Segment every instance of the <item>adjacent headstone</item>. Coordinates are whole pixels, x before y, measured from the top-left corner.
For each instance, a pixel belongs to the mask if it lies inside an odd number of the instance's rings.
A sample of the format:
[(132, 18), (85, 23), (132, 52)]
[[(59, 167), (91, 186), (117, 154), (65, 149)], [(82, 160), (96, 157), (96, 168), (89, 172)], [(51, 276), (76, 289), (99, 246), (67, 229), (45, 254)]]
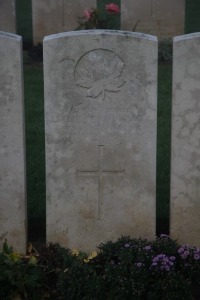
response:
[(25, 172), (24, 119), (23, 90), (22, 84), (23, 80), (22, 73), (22, 38), (16, 35), (0, 32), (0, 117), (0, 200), (0, 249), (5, 239), (18, 251), (24, 252), (26, 247), (26, 207), (25, 184)]
[(1, 0), (0, 3), (0, 31), (3, 31), (15, 33), (16, 31), (16, 15), (15, 4), (15, 0)]
[(185, 5), (185, 0), (167, 0), (169, 1), (163, 0), (121, 0), (121, 30), (128, 30), (132, 31), (137, 21), (139, 21), (134, 31), (147, 33), (155, 35), (159, 37), (170, 37), (184, 33), (184, 27)]
[(45, 114), (46, 122), (46, 161), (47, 213), (47, 241), (58, 242), (64, 246), (86, 250), (93, 250), (99, 243), (110, 239), (114, 240), (123, 235), (152, 238), (155, 234), (156, 162), (157, 72), (157, 37), (124, 32), (95, 30), (87, 31), (72, 32), (49, 36), (44, 39)]
[(171, 215), (170, 219), (171, 225), (171, 236), (176, 239), (181, 243), (185, 243), (194, 244), (200, 246), (200, 242), (199, 238), (200, 234), (200, 156), (200, 129), (199, 125), (200, 113), (200, 104), (199, 100), (200, 88), (200, 34), (196, 33), (174, 38), (173, 69), (173, 98), (172, 121), (172, 143), (171, 166)]
[(79, 17), (83, 16), (84, 9), (96, 8), (96, 0), (55, 0), (32, 0), (32, 5), (33, 27), (33, 38), (34, 44), (42, 43), (44, 36), (61, 32), (73, 30), (79, 25), (77, 21)]

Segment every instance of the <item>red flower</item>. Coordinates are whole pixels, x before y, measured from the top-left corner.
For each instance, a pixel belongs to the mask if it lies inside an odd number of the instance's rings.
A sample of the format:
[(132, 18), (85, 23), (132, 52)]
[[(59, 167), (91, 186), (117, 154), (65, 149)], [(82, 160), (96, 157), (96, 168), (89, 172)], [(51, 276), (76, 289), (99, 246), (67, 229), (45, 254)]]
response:
[(118, 5), (113, 3), (112, 3), (105, 5), (105, 7), (106, 11), (112, 13), (116, 13), (116, 14), (120, 12), (120, 9)]

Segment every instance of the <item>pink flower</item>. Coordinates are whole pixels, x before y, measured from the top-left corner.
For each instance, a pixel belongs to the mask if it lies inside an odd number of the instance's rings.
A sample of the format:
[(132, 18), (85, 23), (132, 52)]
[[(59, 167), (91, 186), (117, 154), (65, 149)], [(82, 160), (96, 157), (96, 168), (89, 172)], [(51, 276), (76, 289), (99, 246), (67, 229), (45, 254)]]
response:
[(120, 9), (118, 5), (113, 3), (112, 3), (105, 5), (106, 12), (107, 11), (111, 13), (116, 13), (116, 14), (120, 12)]
[(91, 18), (92, 12), (91, 10), (86, 9), (85, 11), (84, 9), (83, 15), (84, 17), (87, 21)]

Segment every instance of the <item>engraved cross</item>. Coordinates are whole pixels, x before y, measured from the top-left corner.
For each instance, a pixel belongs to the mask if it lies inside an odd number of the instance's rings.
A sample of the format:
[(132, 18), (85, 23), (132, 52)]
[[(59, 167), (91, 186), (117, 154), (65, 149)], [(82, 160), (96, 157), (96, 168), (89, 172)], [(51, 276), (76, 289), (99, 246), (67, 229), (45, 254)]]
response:
[(102, 168), (103, 150), (104, 145), (98, 145), (98, 169), (96, 170), (77, 170), (77, 174), (80, 176), (88, 176), (97, 177), (98, 179), (98, 220), (102, 220), (102, 214), (103, 196), (103, 180), (104, 176), (109, 175), (117, 175), (122, 174), (126, 171), (124, 169), (120, 170), (105, 170)]

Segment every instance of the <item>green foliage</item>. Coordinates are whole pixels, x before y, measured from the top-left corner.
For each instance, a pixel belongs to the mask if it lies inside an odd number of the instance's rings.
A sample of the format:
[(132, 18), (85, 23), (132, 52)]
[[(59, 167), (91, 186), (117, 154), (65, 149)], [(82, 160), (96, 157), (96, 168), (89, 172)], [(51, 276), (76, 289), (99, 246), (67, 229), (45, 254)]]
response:
[(185, 33), (189, 33), (198, 32), (200, 31), (200, 20), (199, 16), (200, 6), (200, 1), (198, 0), (186, 0), (185, 5)]
[[(107, 15), (105, 9), (105, 5), (106, 5), (112, 2), (113, 3), (119, 6), (120, 10), (121, 8), (121, 0), (112, 0), (114, 1), (106, 0), (97, 0), (97, 9), (99, 10), (100, 14), (104, 19), (106, 15)], [(112, 22), (114, 26), (115, 29), (120, 30), (121, 26), (121, 20), (120, 13), (117, 15), (113, 15)]]
[(92, 265), (88, 264), (84, 264), (84, 262), (79, 261), (79, 263), (74, 264), (73, 267), (65, 270), (60, 275), (58, 285), (60, 292), (65, 299), (71, 299), (75, 300), (84, 299), (92, 299), (96, 300), (105, 298), (105, 289), (103, 285), (104, 281), (102, 277), (98, 275), (95, 269)]
[(57, 284), (61, 271), (68, 267), (71, 267), (74, 262), (74, 258), (71, 254), (70, 250), (62, 248), (57, 244), (49, 244), (48, 247), (43, 248), (41, 251), (39, 261), (40, 266), (42, 266), (44, 274), (45, 280), (44, 282), (46, 287), (46, 291), (49, 296), (51, 299), (55, 299), (55, 298), (59, 293), (57, 289)]
[(178, 243), (176, 241), (169, 238), (168, 235), (164, 234), (161, 234), (159, 238), (158, 236), (155, 241), (152, 242), (152, 247), (155, 253), (164, 253), (169, 256), (173, 256), (177, 251), (178, 247)]
[(0, 255), (0, 299), (13, 300), (17, 295), (19, 299), (28, 299), (33, 300), (44, 299), (77, 300), (81, 299), (86, 300), (114, 300), (118, 299), (131, 300), (199, 300), (200, 287), (200, 249), (193, 246), (185, 245), (180, 245), (166, 235), (162, 235), (155, 240), (151, 241), (144, 239), (131, 238), (127, 236), (119, 238), (116, 242), (108, 241), (110, 242), (100, 244), (98, 253), (94, 252), (90, 255), (86, 253), (75, 250), (71, 251), (62, 247), (57, 244), (51, 244), (43, 249), (37, 259), (33, 256), (25, 257), (13, 252), (12, 248), (5, 242), (3, 247), (3, 251)]
[(46, 291), (51, 299), (58, 299), (54, 297), (61, 297), (65, 290), (68, 285), (68, 281), (65, 287), (64, 283), (66, 278), (64, 275), (64, 281), (62, 279), (62, 275), (71, 270), (71, 276), (69, 282), (74, 278), (73, 274), (76, 273), (76, 267), (83, 264), (84, 260), (87, 256), (87, 254), (82, 252), (74, 252), (69, 250), (62, 247), (58, 244), (54, 244), (50, 243), (49, 245), (41, 250), (39, 261), (39, 264), (43, 269), (45, 280), (45, 286), (47, 287)]
[(26, 259), (18, 254), (13, 252), (12, 247), (8, 246), (6, 240), (3, 246), (3, 250), (0, 254), (0, 299), (9, 300), (15, 299), (13, 297), (18, 297), (20, 299), (32, 299), (34, 300), (41, 299), (41, 282), (43, 275), (40, 267), (36, 265), (36, 260), (31, 258)]
[(33, 36), (32, 29), (32, 1), (30, 0), (15, 0), (16, 4), (16, 10), (17, 30), (17, 34), (21, 35), (23, 39), (23, 48), (27, 50), (32, 46), (32, 34)]
[[(197, 259), (198, 248), (193, 248), (193, 252), (187, 255), (192, 268), (188, 269), (186, 261), (180, 256), (180, 246), (166, 235), (163, 235), (154, 241), (150, 241), (141, 239), (133, 239), (129, 237), (122, 237), (115, 242), (110, 241), (99, 246), (99, 254), (85, 264), (80, 260), (69, 268), (60, 273), (59, 282), (59, 290), (65, 299), (83, 299), (87, 300), (116, 299), (151, 300), (190, 300), (199, 299), (194, 297), (194, 292), (198, 285), (195, 279), (199, 274), (200, 260)], [(187, 267), (187, 273), (183, 270)], [(196, 262), (194, 257), (196, 253)]]
[(192, 289), (191, 282), (187, 279), (179, 272), (174, 273), (160, 274), (154, 274), (152, 277), (152, 281), (153, 285), (152, 285), (150, 290), (149, 290), (147, 299), (150, 300), (194, 300), (199, 298), (194, 298), (192, 294)]
[(101, 29), (119, 29), (118, 26), (117, 20), (119, 19), (119, 13), (120, 9), (118, 5), (117, 4), (109, 3), (108, 5), (114, 6), (114, 10), (108, 11), (108, 10), (105, 5), (99, 9), (92, 8), (90, 9), (86, 9), (84, 12), (83, 16), (78, 18), (78, 20), (79, 26), (75, 29), (78, 30)]

